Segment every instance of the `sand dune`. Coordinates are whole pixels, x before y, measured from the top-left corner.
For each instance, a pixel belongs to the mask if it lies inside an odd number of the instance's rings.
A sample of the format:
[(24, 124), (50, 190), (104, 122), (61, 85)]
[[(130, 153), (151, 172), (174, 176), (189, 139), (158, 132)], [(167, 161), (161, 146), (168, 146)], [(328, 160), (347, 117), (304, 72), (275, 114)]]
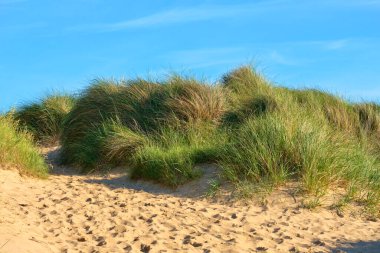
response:
[[(78, 175), (72, 170), (55, 166), (55, 173), (47, 181), (20, 177), (16, 171), (0, 170), (0, 252), (129, 252), (380, 252), (380, 222), (367, 220), (357, 215), (357, 212), (348, 210), (344, 215), (339, 215), (334, 211), (324, 207), (314, 211), (300, 208), (300, 202), (280, 191), (276, 192), (268, 200), (268, 204), (264, 207), (254, 203), (223, 203), (200, 197), (206, 191), (205, 178), (174, 191), (151, 183), (129, 181), (122, 172), (113, 172), (106, 176), (96, 175)], [(213, 177), (211, 167), (208, 176)]]

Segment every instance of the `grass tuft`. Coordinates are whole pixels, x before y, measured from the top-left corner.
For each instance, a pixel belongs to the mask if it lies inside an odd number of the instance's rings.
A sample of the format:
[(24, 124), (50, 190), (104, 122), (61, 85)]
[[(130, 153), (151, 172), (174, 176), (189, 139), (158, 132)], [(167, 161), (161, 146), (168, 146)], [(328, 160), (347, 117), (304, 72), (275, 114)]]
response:
[(46, 178), (48, 175), (48, 168), (44, 161), (43, 157), (39, 153), (32, 140), (32, 135), (25, 130), (21, 129), (15, 120), (8, 116), (0, 116), (0, 167), (4, 168), (9, 167), (17, 168), (22, 175), (35, 176), (35, 177)]
[[(224, 94), (221, 89), (203, 84), (191, 79), (185, 79), (175, 76), (162, 83), (155, 83), (142, 80), (135, 80), (123, 82), (100, 80), (95, 80), (89, 88), (84, 91), (65, 121), (62, 137), (62, 159), (64, 163), (75, 164), (85, 167), (94, 167), (94, 161), (101, 156), (106, 156), (113, 161), (120, 152), (110, 148), (113, 144), (122, 145), (126, 144), (125, 135), (129, 135), (129, 141), (146, 135), (150, 135), (166, 127), (177, 128), (186, 131), (194, 125), (206, 123), (217, 125), (224, 112), (225, 104)], [(120, 130), (124, 127), (128, 128), (128, 134), (124, 131), (123, 136), (116, 135), (109, 137), (106, 145), (109, 151), (104, 153), (83, 147), (84, 143), (94, 143), (112, 133), (108, 130), (101, 129), (108, 121), (117, 121), (121, 126), (116, 128)], [(104, 137), (96, 138), (97, 133)]]
[(63, 121), (72, 108), (75, 103), (75, 97), (68, 95), (49, 95), (37, 102), (25, 105), (16, 110), (15, 115), (16, 120), (30, 132), (32, 133), (34, 140), (44, 145), (54, 145), (58, 143), (61, 134)]

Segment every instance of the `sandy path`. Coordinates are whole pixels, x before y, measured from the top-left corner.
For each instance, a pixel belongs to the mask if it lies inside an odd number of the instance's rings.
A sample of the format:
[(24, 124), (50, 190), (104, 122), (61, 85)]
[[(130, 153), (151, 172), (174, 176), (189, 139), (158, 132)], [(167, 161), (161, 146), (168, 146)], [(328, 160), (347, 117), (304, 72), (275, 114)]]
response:
[(251, 204), (223, 204), (200, 198), (190, 198), (185, 195), (203, 192), (204, 182), (195, 182), (174, 192), (152, 184), (125, 180), (125, 175), (114, 173), (104, 177), (98, 176), (82, 176), (61, 169), (59, 173), (51, 176), (48, 181), (20, 177), (15, 171), (0, 170), (0, 252), (42, 252), (269, 252), (380, 252), (380, 222), (366, 220), (346, 214), (342, 218), (334, 212), (325, 208), (314, 211), (303, 209), (290, 197), (279, 193), (271, 198), (267, 207)]

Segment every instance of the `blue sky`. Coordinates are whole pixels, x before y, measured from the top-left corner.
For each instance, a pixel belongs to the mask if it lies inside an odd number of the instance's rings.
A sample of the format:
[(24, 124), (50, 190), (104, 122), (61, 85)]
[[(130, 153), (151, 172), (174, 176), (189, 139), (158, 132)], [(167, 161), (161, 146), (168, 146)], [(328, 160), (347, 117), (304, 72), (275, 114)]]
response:
[(272, 81), (278, 84), (293, 87), (316, 87), (333, 92), (354, 100), (369, 100), (380, 101), (380, 0), (298, 0), (236, 1), (212, 0), (199, 1), (145, 0), (136, 1), (120, 0), (65, 0), (61, 1), (41, 0), (0, 0), (0, 112), (32, 100), (53, 91), (75, 92), (86, 87), (91, 79), (98, 77), (133, 78), (137, 76), (159, 78), (174, 72), (197, 76), (212, 82), (216, 80), (224, 73), (241, 64), (252, 63)]

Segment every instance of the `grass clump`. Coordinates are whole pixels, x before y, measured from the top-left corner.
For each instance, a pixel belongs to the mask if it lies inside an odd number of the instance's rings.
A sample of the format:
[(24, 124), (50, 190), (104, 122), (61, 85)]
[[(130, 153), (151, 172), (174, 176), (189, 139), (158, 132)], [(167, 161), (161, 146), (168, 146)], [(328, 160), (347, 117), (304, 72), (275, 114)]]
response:
[(110, 130), (104, 142), (105, 159), (110, 162), (117, 165), (120, 164), (124, 164), (131, 160), (133, 155), (143, 146), (149, 141), (146, 136), (136, 131), (133, 131), (127, 127), (120, 124), (114, 123), (109, 124)]
[(193, 79), (173, 76), (161, 82), (138, 79), (126, 81), (96, 80), (80, 94), (77, 102), (64, 120), (61, 138), (63, 163), (77, 165), (85, 171), (102, 168), (103, 165), (132, 167), (132, 178), (145, 178), (175, 187), (202, 174), (194, 166), (199, 163), (215, 163), (219, 165), (222, 174), (239, 189), (243, 197), (255, 191), (267, 192), (281, 185), (297, 181), (301, 192), (312, 195), (309, 207), (319, 205), (322, 196), (331, 188), (340, 187), (346, 190), (345, 200), (358, 200), (378, 210), (380, 199), (379, 164), (380, 152), (380, 110), (377, 104), (354, 104), (322, 91), (311, 89), (297, 90), (274, 86), (249, 66), (243, 66), (224, 75), (220, 83), (212, 86)]
[(170, 94), (166, 102), (165, 103), (166, 111), (174, 114), (174, 117), (187, 123), (212, 122), (219, 122), (223, 115), (226, 109), (226, 105), (225, 96), (222, 89), (219, 87), (214, 87), (202, 84), (192, 79), (183, 79), (178, 76), (176, 76), (169, 80), (167, 87)]
[(299, 105), (303, 107), (308, 111), (313, 111), (320, 113), (319, 117), (327, 119), (330, 125), (338, 130), (349, 132), (354, 135), (357, 134), (360, 126), (359, 125), (358, 116), (354, 109), (352, 105), (346, 101), (338, 97), (322, 91), (313, 89), (308, 89), (304, 90), (296, 90), (290, 91), (295, 98)]
[(88, 172), (114, 166), (124, 165), (130, 162), (136, 151), (148, 141), (146, 136), (138, 131), (134, 131), (116, 121), (111, 121), (104, 122), (101, 126), (89, 130), (80, 142), (73, 143), (71, 147), (74, 150), (80, 150), (80, 152), (73, 153), (70, 159), (74, 161), (73, 165), (79, 167), (82, 172)]
[[(62, 159), (64, 163), (74, 164), (89, 168), (94, 166), (92, 161), (103, 160), (117, 160), (120, 155), (124, 156), (124, 151), (129, 150), (125, 143), (134, 140), (143, 142), (144, 136), (152, 136), (152, 133), (158, 133), (160, 129), (168, 127), (184, 131), (194, 125), (205, 123), (217, 125), (223, 114), (225, 106), (224, 95), (220, 88), (215, 88), (191, 79), (185, 79), (175, 76), (162, 83), (149, 82), (144, 80), (135, 80), (119, 82), (100, 80), (95, 80), (93, 84), (82, 93), (73, 109), (65, 120), (62, 138)], [(119, 126), (113, 129), (124, 129), (122, 133), (116, 134), (103, 126), (109, 121), (117, 121)], [(123, 152), (115, 151), (116, 146), (123, 146)], [(87, 144), (92, 144), (92, 148), (86, 148)], [(108, 152), (104, 152), (108, 146)]]
[[(367, 202), (378, 203), (379, 192), (378, 188), (380, 183), (372, 178), (378, 178), (380, 174), (378, 161), (365, 150), (356, 139), (348, 139), (344, 134), (339, 134), (331, 129), (312, 120), (304, 122), (305, 118), (298, 120), (291, 120), (282, 118), (276, 115), (271, 115), (249, 120), (232, 136), (230, 143), (225, 146), (220, 163), (227, 178), (237, 184), (244, 182), (256, 184), (264, 181), (276, 187), (290, 181), (299, 181), (302, 189), (308, 193), (317, 196), (323, 196), (331, 186), (344, 186), (349, 192), (354, 184), (358, 193), (356, 197)], [(363, 195), (365, 191), (367, 195)]]
[(274, 93), (274, 89), (264, 77), (257, 72), (253, 70), (253, 68), (249, 66), (243, 66), (230, 72), (222, 77), (221, 85), (227, 90), (229, 105), (229, 109), (225, 114), (223, 120), (225, 124), (241, 124), (249, 117), (262, 115), (273, 112), (277, 109), (278, 105)]
[(243, 66), (228, 73), (223, 76), (221, 82), (222, 86), (231, 90), (236, 94), (237, 94), (241, 97), (248, 97), (254, 93), (264, 92), (266, 90), (271, 89), (269, 82), (259, 73), (255, 71), (251, 66)]
[(36, 148), (33, 143), (31, 134), (25, 130), (20, 128), (18, 124), (14, 120), (14, 119), (8, 116), (0, 116), (0, 167), (6, 168), (7, 167), (14, 167), (19, 170), (19, 174), (44, 178), (48, 176), (48, 168), (43, 159)]
[[(105, 137), (109, 131), (104, 125), (112, 121), (120, 121), (121, 124), (132, 129), (139, 128), (139, 123), (145, 115), (138, 112), (146, 109), (144, 104), (154, 90), (157, 89), (157, 84), (147, 82), (140, 80), (127, 83), (123, 82), (100, 80), (95, 80), (81, 95), (76, 104), (65, 120), (63, 127), (63, 132), (61, 140), (62, 146), (62, 162), (68, 164), (75, 164), (81, 167), (94, 167), (94, 163), (89, 161), (100, 159), (102, 155), (100, 142)], [(97, 144), (86, 151), (87, 143)]]
[(360, 133), (365, 135), (369, 137), (372, 137), (378, 140), (380, 136), (380, 107), (377, 105), (373, 103), (363, 103), (361, 104), (357, 104), (353, 106), (354, 110), (357, 114), (358, 116), (358, 120), (360, 125), (359, 130), (360, 128)]
[(349, 199), (365, 202), (367, 206), (379, 207), (380, 199), (379, 182), (376, 178), (380, 176), (380, 164), (378, 158), (379, 151), (377, 129), (379, 113), (377, 104), (352, 104), (340, 98), (318, 90), (296, 90), (272, 86), (259, 75), (245, 66), (226, 75), (222, 80), (222, 84), (231, 91), (230, 100), (230, 109), (225, 115), (225, 125), (229, 132), (229, 140), (223, 148), (218, 164), (223, 168), (223, 175), (236, 185), (239, 195), (250, 196), (253, 192), (265, 189), (273, 189), (288, 182), (298, 181), (302, 191), (311, 195), (318, 200), (330, 189), (336, 187), (343, 187)]
[(200, 173), (194, 170), (194, 163), (191, 157), (192, 148), (181, 146), (177, 146), (167, 149), (155, 146), (146, 146), (136, 154), (134, 158), (134, 163), (132, 173), (132, 178), (141, 178), (150, 179), (171, 186), (177, 186), (187, 181), (196, 178)]
[(74, 105), (75, 103), (75, 97), (68, 95), (49, 95), (37, 102), (21, 106), (15, 113), (14, 116), (20, 123), (24, 127), (33, 135), (34, 140), (43, 145), (54, 145), (58, 143), (61, 134), (63, 121)]
[(214, 128), (209, 123), (190, 127), (182, 131), (172, 128), (167, 127), (149, 135), (149, 141), (135, 155), (132, 164), (132, 178), (145, 178), (154, 180), (167, 185), (175, 187), (187, 181), (195, 178), (201, 175), (201, 172), (195, 168), (195, 164), (214, 162), (218, 160), (220, 146), (222, 146), (227, 137), (220, 133)]

